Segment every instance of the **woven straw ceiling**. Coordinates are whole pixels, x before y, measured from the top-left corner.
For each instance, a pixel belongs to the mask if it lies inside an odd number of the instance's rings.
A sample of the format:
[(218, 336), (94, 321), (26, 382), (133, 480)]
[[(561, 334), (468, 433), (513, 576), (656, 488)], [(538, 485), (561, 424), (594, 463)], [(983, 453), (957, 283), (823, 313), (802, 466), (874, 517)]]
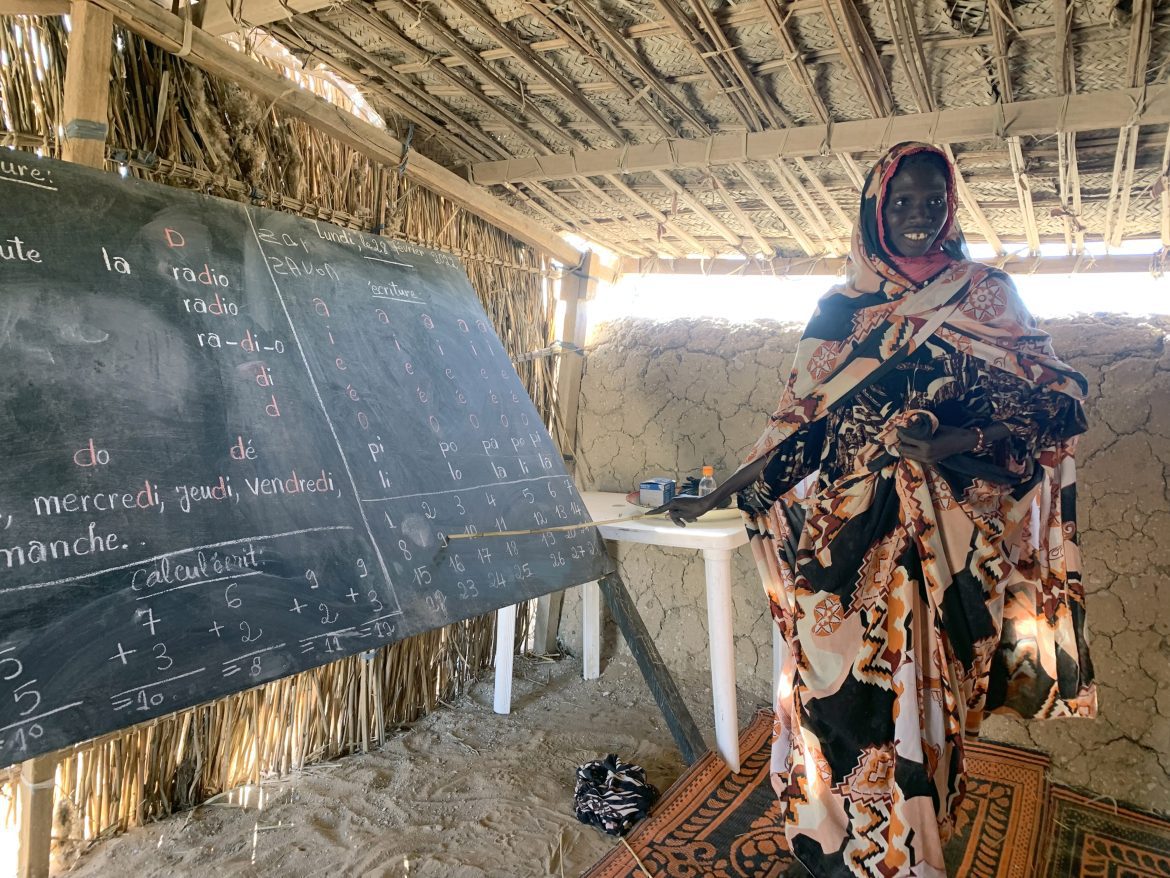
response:
[[(567, 229), (628, 256), (738, 253), (771, 256), (840, 255), (847, 244), (861, 176), (883, 146), (900, 139), (900, 116), (1096, 94), (1103, 105), (1115, 105), (1124, 89), (1162, 84), (1170, 61), (1170, 8), (1155, 0), (749, 0), (737, 3), (694, 0), (350, 0), (267, 25), (302, 61), (325, 64), (360, 87), (394, 134), (420, 152), (477, 181), (492, 180), (491, 191), (553, 229)], [(949, 138), (966, 188), (960, 217), (967, 235), (1007, 250), (1034, 250), (1043, 242), (1062, 242), (1072, 254), (1094, 241), (1170, 235), (1169, 199), (1162, 193), (1168, 131), (1164, 123), (1062, 132), (1055, 117), (1050, 129), (974, 142)], [(504, 160), (570, 154), (587, 160), (658, 142), (715, 138), (874, 119), (874, 137), (867, 149), (717, 159), (705, 164), (645, 169), (585, 161), (589, 174), (524, 172), (510, 177)]]

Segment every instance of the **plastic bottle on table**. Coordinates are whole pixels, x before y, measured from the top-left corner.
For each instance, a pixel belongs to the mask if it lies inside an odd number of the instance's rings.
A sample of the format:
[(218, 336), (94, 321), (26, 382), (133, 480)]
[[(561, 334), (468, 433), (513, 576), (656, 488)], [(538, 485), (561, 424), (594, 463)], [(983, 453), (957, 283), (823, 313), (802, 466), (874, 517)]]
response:
[(702, 467), (702, 477), (699, 482), (697, 492), (700, 497), (705, 496), (713, 492), (716, 487), (716, 482), (713, 476), (714, 471), (712, 466), (706, 465)]

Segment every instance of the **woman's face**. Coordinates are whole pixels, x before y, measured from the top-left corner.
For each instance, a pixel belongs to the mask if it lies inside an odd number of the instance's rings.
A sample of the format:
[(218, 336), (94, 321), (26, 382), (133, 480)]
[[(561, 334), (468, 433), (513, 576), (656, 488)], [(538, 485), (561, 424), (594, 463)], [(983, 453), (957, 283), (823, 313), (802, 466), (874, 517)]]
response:
[(929, 251), (945, 225), (948, 215), (948, 197), (946, 177), (935, 161), (912, 156), (901, 162), (889, 185), (881, 210), (887, 245), (903, 258), (921, 256)]

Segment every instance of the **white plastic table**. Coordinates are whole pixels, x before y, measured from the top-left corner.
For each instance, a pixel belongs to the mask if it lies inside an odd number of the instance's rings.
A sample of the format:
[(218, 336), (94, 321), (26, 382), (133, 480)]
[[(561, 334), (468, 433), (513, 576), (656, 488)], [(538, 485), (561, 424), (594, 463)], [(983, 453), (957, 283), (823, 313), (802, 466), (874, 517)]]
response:
[[(666, 518), (657, 517), (601, 526), (598, 530), (604, 539), (661, 546), (702, 550), (704, 559), (714, 717), (717, 750), (733, 772), (740, 768), (732, 617), (731, 568), (732, 551), (748, 542), (745, 527), (739, 515), (695, 522), (681, 528)], [(582, 586), (584, 678), (594, 679), (600, 676), (600, 589), (595, 581)], [(583, 492), (582, 496), (591, 517), (596, 521), (637, 514), (638, 510), (626, 503), (624, 495), (619, 493)]]
[[(603, 539), (679, 548), (700, 549), (704, 555), (713, 706), (717, 750), (731, 769), (737, 772), (740, 768), (732, 614), (731, 579), (731, 558), (733, 550), (747, 543), (745, 527), (739, 514), (691, 523), (683, 528), (664, 518), (657, 517), (601, 526), (598, 530)], [(508, 714), (510, 710), (516, 606), (508, 606), (497, 611), (497, 637), (494, 709), (497, 714)], [(582, 585), (583, 639), (583, 675), (586, 680), (600, 677), (601, 599), (598, 583), (590, 582)], [(582, 497), (592, 519), (597, 521), (638, 514), (638, 509), (626, 503), (624, 493), (583, 492)]]

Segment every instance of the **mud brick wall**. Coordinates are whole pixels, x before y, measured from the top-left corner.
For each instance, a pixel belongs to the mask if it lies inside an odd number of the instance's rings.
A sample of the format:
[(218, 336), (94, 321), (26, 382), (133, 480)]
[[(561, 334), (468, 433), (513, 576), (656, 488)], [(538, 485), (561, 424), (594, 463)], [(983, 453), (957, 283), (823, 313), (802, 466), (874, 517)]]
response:
[[(1094, 721), (1069, 720), (1027, 724), (995, 716), (985, 724), (985, 736), (1051, 753), (1055, 779), (1147, 807), (1170, 811), (1170, 349), (1165, 344), (1170, 322), (1112, 317), (1086, 317), (1045, 323), (1061, 356), (1088, 376), (1090, 429), (1079, 445), (1079, 501), (1091, 640), (1100, 689), (1101, 717)], [(580, 480), (588, 490), (627, 491), (645, 476), (694, 474), (707, 462), (723, 477), (737, 466), (775, 404), (799, 335), (799, 328), (770, 322), (735, 324), (708, 320), (661, 323), (628, 319), (601, 326), (589, 348), (580, 406)], [(624, 578), (669, 667), (692, 673), (708, 661), (703, 564), (698, 552), (618, 544), (617, 555)], [(768, 700), (771, 675), (771, 622), (747, 547), (739, 550), (733, 563), (737, 673), (741, 703)], [(580, 649), (580, 620), (576, 594), (565, 605), (560, 636), (570, 650)], [(612, 626), (606, 626), (603, 656), (626, 648)], [(688, 701), (694, 711), (709, 711), (709, 692), (688, 692)]]

